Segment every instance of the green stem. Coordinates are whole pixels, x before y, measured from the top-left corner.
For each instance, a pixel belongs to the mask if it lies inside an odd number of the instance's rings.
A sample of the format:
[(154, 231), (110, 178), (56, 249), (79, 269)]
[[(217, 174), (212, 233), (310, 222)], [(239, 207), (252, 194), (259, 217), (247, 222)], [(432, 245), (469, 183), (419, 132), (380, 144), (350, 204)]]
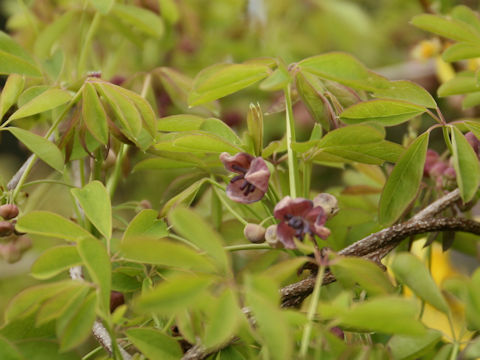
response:
[(51, 184), (62, 185), (71, 188), (76, 187), (73, 185), (62, 181), (56, 180), (47, 179), (43, 180), (37, 180), (28, 182), (23, 184), (23, 188), (35, 185), (42, 184)]
[(448, 128), (444, 126), (445, 127), (442, 127), (443, 136), (447, 147), (451, 155), (452, 154), (454, 153), (453, 150), (451, 142), (449, 136), (448, 132)]
[(121, 144), (117, 155), (117, 158), (113, 172), (109, 179), (108, 179), (106, 187), (111, 199), (112, 199), (121, 176), (122, 166), (123, 161), (128, 149), (128, 145), (126, 144)]
[(18, 183), (13, 192), (12, 199), (13, 200), (15, 200), (18, 195), (19, 192), (25, 182), (37, 159), (37, 155), (33, 155), (28, 165), (22, 175)]
[(459, 342), (457, 341), (455, 341), (454, 344), (452, 351), (450, 355), (450, 360), (455, 360), (457, 359), (457, 355), (459, 350)]
[(224, 247), (224, 250), (232, 252), (236, 251), (249, 250), (258, 250), (269, 249), (273, 249), (270, 245), (266, 244), (243, 244), (239, 245), (233, 245)]
[(293, 199), (297, 197), (297, 187), (299, 183), (298, 178), (298, 167), (296, 154), (292, 147), (292, 143), (296, 141), (295, 134), (295, 127), (293, 115), (293, 110), (291, 96), (291, 85), (289, 84), (284, 88), (286, 107), (286, 128), (287, 146), (288, 168), (289, 179), (290, 195)]
[(313, 326), (313, 320), (317, 309), (320, 296), (320, 292), (323, 279), (325, 271), (325, 266), (320, 265), (315, 284), (307, 316), (307, 323), (305, 326), (303, 333), (300, 350), (300, 356), (305, 359), (307, 352), (311, 334)]
[(312, 167), (312, 163), (308, 161), (304, 161), (303, 164), (303, 194), (304, 198), (309, 198), (310, 188), (311, 179)]
[(212, 186), (212, 190), (213, 190), (220, 201), (225, 208), (239, 221), (244, 225), (246, 226), (248, 223), (242, 216), (235, 211), (221, 195), (218, 191), (218, 189), (214, 186)]
[(94, 355), (105, 348), (101, 347), (103, 346), (100, 346), (96, 348), (84, 356), (83, 355), (82, 360), (86, 360), (90, 358)]
[(102, 15), (98, 12), (96, 12), (87, 32), (82, 48), (80, 52), (79, 61), (78, 59), (77, 75), (80, 76), (83, 74), (86, 65), (86, 59), (88, 54), (88, 50), (90, 49), (93, 37), (97, 29), (101, 19)]

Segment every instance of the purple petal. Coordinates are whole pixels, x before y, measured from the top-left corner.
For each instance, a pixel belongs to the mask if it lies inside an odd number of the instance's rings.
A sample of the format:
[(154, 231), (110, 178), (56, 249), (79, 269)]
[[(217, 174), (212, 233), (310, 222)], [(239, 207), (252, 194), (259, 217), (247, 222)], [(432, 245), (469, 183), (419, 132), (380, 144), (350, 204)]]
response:
[(327, 217), (324, 210), (321, 206), (317, 206), (310, 210), (305, 216), (305, 220), (312, 224), (314, 223), (320, 225), (324, 225), (327, 219)]
[(245, 176), (246, 180), (265, 193), (268, 188), (268, 184), (270, 173), (267, 166), (265, 162), (261, 157), (257, 157), (251, 162), (250, 167), (248, 171)]
[(232, 200), (236, 202), (247, 204), (252, 203), (258, 201), (262, 199), (265, 193), (258, 188), (255, 187), (254, 191), (249, 193), (245, 196), (245, 188), (241, 189), (245, 182), (244, 180), (239, 180), (234, 182), (230, 182), (227, 186), (226, 191), (227, 196)]
[(325, 240), (327, 239), (330, 234), (331, 233), (329, 229), (321, 225), (319, 225), (315, 223), (313, 226), (313, 232), (322, 239)]
[(290, 214), (288, 215), (304, 217), (313, 207), (313, 201), (302, 198), (297, 198), (293, 199), (289, 196), (286, 196), (275, 206), (274, 211), (274, 217), (280, 220), (284, 220), (285, 215)]
[(232, 156), (225, 152), (220, 155), (220, 159), (224, 166), (227, 170), (236, 173), (242, 173), (234, 168), (234, 165), (246, 169), (247, 172), (250, 167), (251, 162), (255, 158), (251, 155), (246, 153), (238, 153)]
[(290, 249), (295, 249), (296, 247), (294, 240), (295, 230), (289, 226), (284, 222), (282, 222), (278, 224), (277, 229), (277, 236), (280, 241), (284, 244), (285, 248)]

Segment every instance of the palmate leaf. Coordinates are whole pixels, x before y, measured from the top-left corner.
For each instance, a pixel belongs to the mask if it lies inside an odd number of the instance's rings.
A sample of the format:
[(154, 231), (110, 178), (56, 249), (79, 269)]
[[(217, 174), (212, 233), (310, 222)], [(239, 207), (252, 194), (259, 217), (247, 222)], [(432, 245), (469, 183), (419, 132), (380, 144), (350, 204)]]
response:
[(41, 73), (31, 57), (20, 46), (5, 33), (0, 31), (0, 74), (10, 74), (14, 73), (27, 76), (40, 77)]
[(56, 88), (51, 88), (41, 93), (35, 97), (25, 104), (20, 106), (20, 107), (16, 112), (11, 115), (9, 119), (12, 120), (18, 119), (37, 114), (53, 109), (68, 102), (72, 99), (72, 95), (67, 91), (62, 89)]

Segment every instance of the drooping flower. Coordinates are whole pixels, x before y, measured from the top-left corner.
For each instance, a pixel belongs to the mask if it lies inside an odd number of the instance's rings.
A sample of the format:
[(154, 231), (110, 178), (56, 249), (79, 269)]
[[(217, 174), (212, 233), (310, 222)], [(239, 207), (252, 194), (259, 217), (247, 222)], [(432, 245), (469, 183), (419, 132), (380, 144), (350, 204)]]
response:
[(247, 204), (261, 200), (268, 189), (268, 183), (270, 175), (267, 165), (261, 157), (255, 157), (246, 153), (239, 153), (232, 156), (225, 152), (220, 155), (220, 159), (224, 165), (226, 169), (239, 175), (232, 178), (226, 189), (227, 196), (234, 201)]
[(281, 221), (277, 226), (277, 236), (286, 248), (292, 249), (296, 248), (294, 237), (302, 241), (307, 234), (313, 238), (315, 235), (325, 240), (330, 234), (330, 230), (323, 226), (327, 219), (324, 209), (320, 206), (315, 206), (311, 200), (300, 198), (292, 199), (289, 195), (280, 201), (274, 208), (274, 217)]

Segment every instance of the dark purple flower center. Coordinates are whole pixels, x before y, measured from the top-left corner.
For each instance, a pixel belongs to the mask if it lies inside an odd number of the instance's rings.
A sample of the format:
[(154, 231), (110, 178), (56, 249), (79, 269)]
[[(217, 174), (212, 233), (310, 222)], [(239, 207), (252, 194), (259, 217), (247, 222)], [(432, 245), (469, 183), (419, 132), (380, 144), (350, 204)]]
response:
[(302, 242), (305, 235), (305, 234), (309, 234), (313, 239), (314, 235), (314, 234), (310, 227), (309, 223), (306, 220), (299, 216), (294, 216), (290, 214), (286, 214), (284, 217), (287, 224), (289, 226), (295, 230), (295, 237), (299, 238)]
[(236, 176), (231, 179), (231, 183), (233, 183), (237, 181), (243, 180), (243, 184), (240, 186), (240, 190), (242, 190), (244, 195), (247, 196), (247, 195), (255, 190), (255, 186), (244, 179), (245, 176), (248, 170), (236, 164), (232, 164), (232, 168), (237, 171), (242, 173), (241, 174)]

